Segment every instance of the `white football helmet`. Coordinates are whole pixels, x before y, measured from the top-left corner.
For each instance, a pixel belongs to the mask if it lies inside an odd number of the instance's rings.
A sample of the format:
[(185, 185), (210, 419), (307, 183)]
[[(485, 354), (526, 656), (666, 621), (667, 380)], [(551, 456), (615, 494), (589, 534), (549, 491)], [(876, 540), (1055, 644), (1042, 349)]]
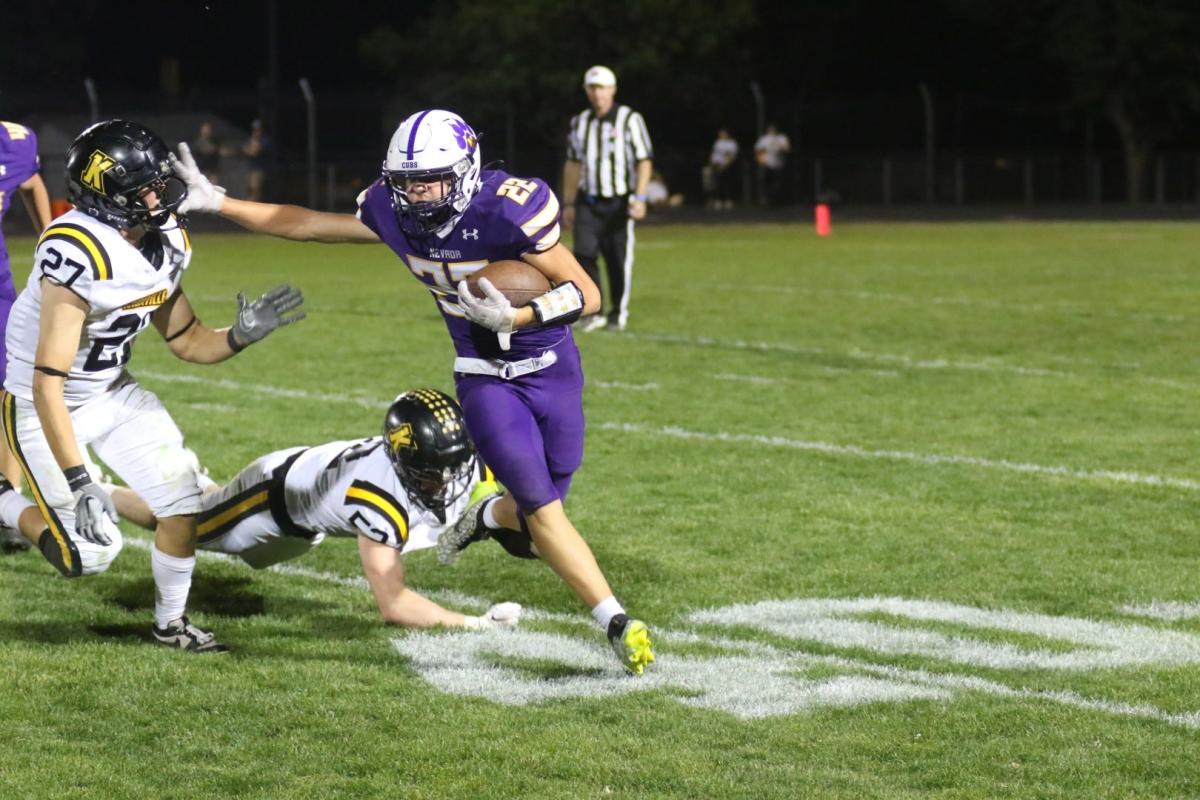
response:
[[(481, 159), (477, 136), (471, 127), (458, 115), (450, 111), (434, 109), (415, 113), (402, 122), (392, 137), (383, 166), (383, 175), (389, 186), (393, 207), (402, 230), (409, 235), (428, 236), (455, 222), (464, 213), (481, 184)], [(442, 190), (440, 198), (429, 200), (410, 200), (409, 189), (414, 183), (439, 182)]]

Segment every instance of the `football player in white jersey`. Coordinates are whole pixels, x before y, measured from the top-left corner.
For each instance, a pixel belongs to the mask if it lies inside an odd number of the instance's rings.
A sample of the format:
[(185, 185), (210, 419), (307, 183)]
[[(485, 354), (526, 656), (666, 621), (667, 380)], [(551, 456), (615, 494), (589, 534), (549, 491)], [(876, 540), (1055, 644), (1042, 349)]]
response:
[(130, 121), (111, 120), (88, 127), (73, 143), (67, 155), (67, 192), (76, 209), (52, 222), (41, 235), (28, 284), (15, 303), (6, 329), (7, 363), (3, 417), (6, 439), (20, 462), (38, 511), (11, 487), (0, 484), (0, 520), (21, 531), (64, 576), (75, 577), (105, 572), (123, 546), (112, 501), (93, 481), (84, 465), (83, 448), (88, 446), (153, 508), (158, 520), (150, 559), (156, 588), (154, 638), (164, 644), (196, 653), (227, 650), (208, 632), (190, 623), (185, 613), (195, 559), (196, 519), (201, 493), (199, 469), (176, 424), (156, 396), (139, 385), (126, 369), (134, 338), (152, 323), (178, 358), (195, 363), (219, 363), (303, 314), (284, 316), (302, 302), (298, 290), (280, 286), (250, 304), (240, 294), (237, 321), (229, 328), (212, 329), (199, 321), (180, 285), (191, 256), (190, 238), (173, 212), (186, 196), (186, 186), (174, 174), (166, 144), (151, 131)]
[[(468, 616), (445, 608), (406, 587), (403, 554), (436, 546), (440, 534), (454, 525), (471, 505), (500, 491), (496, 481), (476, 453), (458, 403), (440, 390), (422, 389), (399, 394), (387, 411), (382, 436), (279, 450), (255, 460), (223, 487), (205, 494), (198, 518), (198, 547), (237, 556), (258, 570), (308, 553), (327, 537), (356, 537), (362, 569), (385, 622), (417, 628), (436, 626), (478, 628), (516, 625), (522, 607), (513, 602), (494, 604), (484, 616)], [(156, 519), (143, 501), (130, 490), (119, 486), (111, 492), (121, 516), (152, 530)]]

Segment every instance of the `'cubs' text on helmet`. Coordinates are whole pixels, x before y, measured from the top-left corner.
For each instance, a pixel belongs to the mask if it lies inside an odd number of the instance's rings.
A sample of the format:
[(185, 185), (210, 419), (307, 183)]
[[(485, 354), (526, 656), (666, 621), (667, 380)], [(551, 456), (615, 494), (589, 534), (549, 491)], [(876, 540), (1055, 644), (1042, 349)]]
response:
[[(453, 112), (435, 109), (415, 113), (402, 122), (391, 139), (383, 167), (383, 175), (389, 186), (393, 208), (402, 230), (411, 236), (428, 236), (453, 223), (464, 213), (481, 183), (481, 156), (476, 133), (462, 118)], [(415, 184), (440, 184), (440, 197), (434, 189), (429, 198), (409, 192)]]
[(383, 433), (384, 444), (395, 470), (410, 496), (430, 510), (440, 512), (466, 492), (475, 462), (475, 448), (469, 437), (461, 408), (453, 398), (435, 389), (419, 389), (398, 395), (387, 411)]
[(162, 228), (171, 218), (171, 213), (187, 196), (187, 185), (173, 173), (169, 149), (163, 140), (149, 129), (130, 121), (115, 119), (95, 124), (84, 130), (69, 148), (67, 156), (67, 197), (77, 208), (111, 226), (122, 229), (143, 225)]

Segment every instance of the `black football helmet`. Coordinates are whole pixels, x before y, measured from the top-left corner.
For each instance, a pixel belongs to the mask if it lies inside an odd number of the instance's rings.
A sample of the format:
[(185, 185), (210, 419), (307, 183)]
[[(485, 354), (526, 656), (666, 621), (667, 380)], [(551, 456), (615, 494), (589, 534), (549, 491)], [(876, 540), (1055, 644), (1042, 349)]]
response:
[(384, 445), (396, 472), (410, 497), (434, 512), (441, 512), (467, 491), (470, 475), (475, 466), (475, 448), (469, 437), (461, 407), (453, 398), (435, 389), (420, 389), (400, 394), (387, 410), (384, 428)]
[[(67, 156), (67, 197), (78, 209), (117, 229), (126, 229), (142, 225), (159, 229), (171, 220), (171, 214), (187, 196), (187, 186), (173, 171), (169, 148), (161, 138), (147, 128), (126, 120), (113, 119), (95, 124), (84, 130), (69, 148)], [(152, 208), (147, 205), (146, 194), (152, 191), (157, 195), (157, 204)]]

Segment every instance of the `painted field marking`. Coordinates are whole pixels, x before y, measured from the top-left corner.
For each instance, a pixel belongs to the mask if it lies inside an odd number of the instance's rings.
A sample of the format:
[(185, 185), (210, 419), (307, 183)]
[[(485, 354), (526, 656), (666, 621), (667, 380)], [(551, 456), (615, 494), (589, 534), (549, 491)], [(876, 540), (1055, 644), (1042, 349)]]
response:
[[(893, 655), (917, 655), (949, 662), (1005, 670), (1048, 670), (1071, 671), (1200, 663), (1200, 637), (1136, 624), (1115, 623), (1003, 610), (989, 610), (942, 602), (873, 597), (869, 598), (766, 601), (693, 612), (685, 617), (689, 622), (730, 627), (745, 626), (788, 638)], [(924, 630), (893, 626), (859, 617), (880, 614), (912, 621), (941, 623), (972, 629), (1027, 634), (1058, 643), (1056, 650), (1035, 649)]]
[(1142, 604), (1121, 606), (1119, 610), (1126, 614), (1171, 622), (1190, 619), (1200, 618), (1200, 602), (1160, 601), (1152, 601)]
[[(920, 700), (948, 701), (969, 692), (1020, 700), (1050, 702), (1112, 715), (1147, 719), (1200, 730), (1200, 712), (1170, 712), (1148, 705), (1089, 698), (1070, 691), (1031, 690), (973, 676), (904, 668), (838, 656), (786, 651), (764, 643), (655, 628), (659, 658), (646, 674), (635, 679), (624, 674), (597, 632), (585, 638), (525, 629), (437, 633), (418, 630), (392, 640), (393, 646), (427, 682), (441, 691), (511, 705), (614, 696), (638, 691), (665, 690), (688, 707), (720, 711), (745, 720), (802, 713), (816, 708)], [(1000, 669), (1045, 669), (1073, 672), (1117, 667), (1200, 663), (1200, 637), (1146, 627), (899, 598), (797, 599), (692, 611), (684, 619), (700, 626), (750, 627), (796, 639), (886, 654), (917, 654), (962, 664)], [(1039, 636), (1080, 646), (1071, 652), (1024, 648), (910, 628), (889, 628), (877, 622), (855, 622), (852, 615), (879, 612), (914, 621), (931, 621)], [(369, 591), (366, 580), (283, 563), (267, 568), (271, 572)], [(507, 662), (549, 660), (580, 671), (578, 675), (545, 679), (495, 661), (499, 655)], [(483, 610), (489, 601), (450, 589), (422, 592), (445, 605)], [(590, 621), (580, 615), (525, 608), (522, 619), (574, 623), (593, 631)], [(673, 654), (671, 648), (702, 644), (724, 651), (715, 657)], [(200, 550), (197, 557), (251, 568), (235, 556)], [(852, 674), (805, 678), (803, 673), (815, 667), (843, 669)], [(130, 535), (125, 542), (148, 551), (152, 541)]]
[(659, 384), (654, 382), (642, 383), (630, 383), (618, 381), (592, 380), (588, 379), (585, 385), (606, 389), (630, 390), (635, 391), (655, 391), (659, 389)]
[[(1171, 712), (1153, 706), (1087, 697), (1071, 691), (1026, 689), (970, 675), (905, 668), (844, 657), (785, 650), (761, 643), (708, 636), (692, 631), (656, 630), (660, 658), (638, 679), (623, 675), (604, 645), (559, 634), (518, 629), (471, 634), (418, 632), (393, 640), (393, 645), (431, 685), (445, 692), (508, 705), (534, 704), (569, 699), (594, 699), (635, 692), (665, 690), (682, 705), (725, 712), (743, 720), (790, 715), (817, 708), (918, 700), (949, 700), (971, 693), (1035, 702), (1050, 702), (1116, 716), (1141, 718), (1200, 730), (1200, 711)], [(878, 655), (919, 654), (974, 667), (1017, 670), (1036, 668), (1077, 672), (1114, 667), (1200, 663), (1200, 638), (1135, 626), (891, 598), (858, 598), (850, 600), (800, 599), (692, 612), (687, 621), (710, 625), (749, 626), (779, 634), (779, 625), (797, 623), (801, 629), (786, 628), (786, 634), (836, 647), (870, 650)], [(911, 622), (931, 621), (1042, 636), (1056, 642), (1070, 641), (1082, 647), (1065, 653), (1047, 649), (1020, 647), (962, 637), (948, 650), (939, 645), (956, 637), (912, 627), (891, 627), (881, 636), (864, 637), (853, 628), (842, 638), (833, 625), (814, 638), (804, 622), (835, 617), (843, 624), (851, 613), (872, 613), (882, 608)], [(548, 659), (578, 673), (546, 680), (512, 662), (544, 663)], [(697, 643), (722, 651), (717, 655), (696, 656), (670, 650)], [(804, 677), (813, 668), (845, 670), (848, 674)], [(782, 624), (780, 611), (800, 614), (799, 619)], [(765, 607), (767, 618), (755, 615)]]
[[(637, 423), (601, 422), (592, 424), (592, 428), (697, 441), (755, 444), (834, 455), (869, 459), (903, 461), (933, 465), (958, 465), (1080, 480), (1160, 486), (1191, 491), (1200, 490), (1200, 481), (1126, 471), (1080, 469), (1062, 466), (1042, 465), (971, 456), (933, 454), (904, 451), (871, 449), (858, 446), (815, 441), (796, 440), (776, 436), (694, 431), (672, 426), (654, 426)], [(286, 389), (260, 384), (241, 383), (225, 379), (210, 380), (190, 375), (176, 375), (153, 372), (142, 372), (146, 377), (156, 380), (197, 384), (246, 393), (315, 401), (350, 403), (380, 410), (387, 408), (387, 402), (360, 397), (315, 393), (297, 389)]]
[(1037, 314), (1049, 313), (1141, 321), (1186, 322), (1193, 318), (1188, 315), (1149, 311), (1122, 311), (1067, 304), (1023, 303), (1009, 303), (981, 298), (963, 297), (926, 296), (897, 293), (811, 288), (806, 287), (723, 283), (693, 283), (691, 287), (742, 293), (799, 294), (823, 297), (845, 297), (872, 302), (903, 303), (916, 306), (959, 306), (971, 308), (984, 308), (1010, 312)]
[(1200, 482), (1189, 479), (1124, 471), (1086, 470), (1063, 466), (1033, 464), (969, 456), (933, 454), (904, 451), (871, 449), (858, 446), (815, 441), (798, 440), (777, 436), (696, 431), (673, 426), (655, 426), (638, 423), (596, 422), (591, 427), (604, 430), (705, 442), (751, 444), (813, 452), (829, 455), (879, 460), (903, 461), (932, 465), (958, 465), (1087, 481), (1110, 482), (1156, 486), (1195, 491), (1200, 490)]
[[(624, 338), (652, 342), (663, 342), (701, 348), (728, 349), (770, 353), (781, 353), (857, 360), (915, 370), (980, 372), (985, 373), (1012, 374), (1030, 377), (1088, 379), (1093, 378), (1072, 370), (1007, 364), (996, 359), (958, 360), (941, 357), (919, 358), (903, 354), (870, 352), (856, 348), (837, 350), (786, 343), (647, 332), (625, 331)], [(1198, 383), (1144, 375), (1129, 375), (1121, 380), (1191, 391), (1197, 389)], [(1070, 367), (1093, 366), (1129, 372), (1141, 369), (1141, 365), (1134, 363), (1109, 364), (1080, 359), (1054, 358)]]
[(951, 360), (943, 358), (917, 359), (903, 354), (875, 353), (854, 348), (843, 351), (835, 351), (824, 348), (800, 346), (782, 342), (769, 342), (686, 335), (627, 331), (624, 336), (637, 340), (672, 343), (698, 347), (705, 347), (766, 352), (774, 352), (853, 359), (886, 364), (894, 364), (907, 369), (926, 370), (950, 370), (1007, 373), (1038, 377), (1068, 377), (1074, 374), (1058, 370), (1005, 364), (993, 359), (974, 361)]

